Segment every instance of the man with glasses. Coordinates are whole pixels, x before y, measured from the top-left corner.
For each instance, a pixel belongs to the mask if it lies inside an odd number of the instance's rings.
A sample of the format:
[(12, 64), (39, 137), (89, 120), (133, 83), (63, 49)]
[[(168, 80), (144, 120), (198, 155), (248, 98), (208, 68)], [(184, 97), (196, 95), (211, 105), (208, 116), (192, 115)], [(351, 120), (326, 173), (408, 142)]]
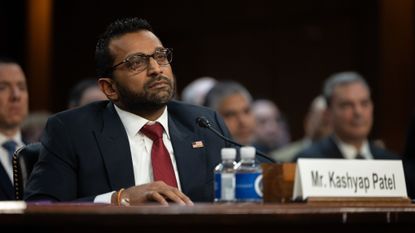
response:
[(214, 127), (225, 135), (230, 136), (222, 119), (214, 112), (204, 108), (173, 101), (176, 85), (171, 66), (172, 58), (172, 50), (164, 46), (145, 20), (133, 18), (114, 21), (99, 40), (96, 47), (96, 61), (99, 86), (109, 100), (93, 103), (77, 109), (60, 113), (49, 119), (43, 136), (40, 156), (26, 187), (25, 200), (78, 201), (89, 201), (109, 203), (120, 205), (132, 205), (150, 201), (154, 201), (166, 205), (170, 202), (186, 205), (192, 205), (193, 201), (204, 202), (213, 200), (213, 169), (220, 161), (220, 150), (226, 143), (208, 130), (198, 127), (195, 120), (200, 116), (208, 118)]

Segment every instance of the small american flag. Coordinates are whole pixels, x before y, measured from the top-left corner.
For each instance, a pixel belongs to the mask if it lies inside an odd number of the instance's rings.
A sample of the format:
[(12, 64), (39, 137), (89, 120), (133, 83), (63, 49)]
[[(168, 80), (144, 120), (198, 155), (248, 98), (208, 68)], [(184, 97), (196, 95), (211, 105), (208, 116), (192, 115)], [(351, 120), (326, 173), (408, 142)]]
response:
[(192, 148), (200, 148), (204, 147), (204, 145), (202, 141), (195, 141), (193, 142), (192, 143)]

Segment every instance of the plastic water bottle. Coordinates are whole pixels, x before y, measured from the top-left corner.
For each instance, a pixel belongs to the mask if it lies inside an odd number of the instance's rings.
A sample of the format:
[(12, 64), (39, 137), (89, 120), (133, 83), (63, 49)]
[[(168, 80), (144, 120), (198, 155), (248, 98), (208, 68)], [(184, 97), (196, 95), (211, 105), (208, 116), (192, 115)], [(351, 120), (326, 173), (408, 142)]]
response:
[(241, 147), (240, 152), (241, 157), (241, 161), (236, 165), (235, 173), (236, 183), (235, 194), (237, 202), (262, 202), (262, 195), (263, 197), (262, 188), (262, 168), (255, 161), (255, 157), (256, 151), (254, 147)]
[(214, 172), (214, 184), (215, 202), (231, 202), (235, 201), (235, 169), (236, 161), (235, 163), (236, 153), (236, 148), (222, 148), (221, 153), (222, 162), (215, 167)]

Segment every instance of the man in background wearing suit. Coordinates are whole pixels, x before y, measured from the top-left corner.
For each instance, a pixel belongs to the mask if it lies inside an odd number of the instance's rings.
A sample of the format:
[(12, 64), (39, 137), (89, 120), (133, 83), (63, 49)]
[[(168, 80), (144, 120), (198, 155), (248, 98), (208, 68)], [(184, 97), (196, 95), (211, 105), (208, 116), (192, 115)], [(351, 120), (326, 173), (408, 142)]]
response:
[(356, 159), (398, 159), (398, 157), (387, 151), (369, 142), (367, 138), (372, 127), (373, 119), (373, 105), (368, 84), (358, 73), (352, 72), (343, 72), (332, 75), (325, 83), (323, 93), (327, 103), (327, 113), (333, 128), (333, 135), (329, 136), (314, 144), (300, 153), (297, 157), (314, 158), (333, 158)]
[(220, 149), (225, 146), (225, 142), (206, 129), (199, 127), (196, 122), (197, 116), (203, 116), (210, 120), (213, 127), (226, 136), (230, 136), (223, 121), (215, 112), (205, 108), (173, 101), (176, 84), (170, 64), (172, 60), (172, 50), (165, 47), (154, 33), (147, 21), (135, 17), (112, 22), (99, 40), (96, 47), (96, 57), (99, 86), (109, 100), (98, 102), (57, 114), (49, 119), (41, 141), (42, 147), (39, 160), (35, 166), (25, 190), (25, 200), (76, 201), (89, 201), (111, 203), (121, 205), (132, 205), (150, 201), (158, 202), (164, 205), (173, 202), (183, 205), (192, 205), (193, 201), (204, 202), (213, 200), (213, 169), (220, 161)]
[(20, 128), (22, 123), (28, 114), (28, 94), (25, 76), (20, 66), (12, 60), (4, 58), (0, 58), (0, 146), (0, 200), (14, 200), (15, 198), (12, 175), (12, 156), (17, 148), (23, 146), (22, 138)]
[(252, 97), (248, 90), (238, 82), (228, 80), (217, 82), (207, 94), (205, 98), (204, 106), (211, 108), (218, 112), (223, 118), (233, 138), (239, 143), (245, 145), (252, 145), (255, 135), (255, 128), (256, 126), (255, 117), (252, 111)]
[(103, 100), (107, 100), (107, 98), (103, 92), (101, 91), (95, 78), (87, 78), (81, 80), (73, 86), (69, 94), (68, 103), (68, 107), (69, 109), (79, 107), (97, 101)]

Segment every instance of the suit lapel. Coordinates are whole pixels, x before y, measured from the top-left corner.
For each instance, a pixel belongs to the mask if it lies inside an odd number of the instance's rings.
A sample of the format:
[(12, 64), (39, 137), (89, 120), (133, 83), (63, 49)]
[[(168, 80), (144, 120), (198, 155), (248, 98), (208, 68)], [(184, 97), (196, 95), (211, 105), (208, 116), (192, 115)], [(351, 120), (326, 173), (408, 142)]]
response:
[(126, 188), (135, 185), (131, 154), (128, 138), (123, 125), (112, 103), (109, 103), (104, 111), (103, 118), (103, 128), (101, 132), (95, 132), (95, 134), (104, 162), (110, 184), (112, 190), (117, 190), (121, 188)]
[(385, 149), (383, 149), (377, 146), (372, 142), (369, 142), (369, 145), (370, 151), (374, 159), (391, 159), (395, 160), (396, 159), (400, 159), (398, 155), (393, 154)]
[(332, 136), (328, 137), (326, 143), (328, 153), (329, 151), (330, 153), (328, 155), (329, 158), (344, 158), (344, 157), (336, 143), (333, 134)]
[(372, 144), (374, 143), (369, 143), (369, 149), (374, 159), (386, 159), (388, 158), (384, 155), (385, 154), (381, 152), (383, 151), (379, 149)]
[(14, 191), (13, 186), (11, 182), (7, 173), (1, 163), (0, 164), (0, 192), (2, 192), (5, 197), (11, 200), (15, 199), (14, 198)]
[(182, 125), (177, 121), (175, 121), (173, 115), (169, 114), (168, 122), (169, 124), (169, 131), (172, 144), (175, 158), (180, 180), (182, 191), (187, 194), (193, 193), (193, 188), (198, 185), (206, 183), (206, 156), (204, 156), (205, 148), (192, 148), (192, 142), (199, 140), (194, 132), (191, 131), (187, 128)]

